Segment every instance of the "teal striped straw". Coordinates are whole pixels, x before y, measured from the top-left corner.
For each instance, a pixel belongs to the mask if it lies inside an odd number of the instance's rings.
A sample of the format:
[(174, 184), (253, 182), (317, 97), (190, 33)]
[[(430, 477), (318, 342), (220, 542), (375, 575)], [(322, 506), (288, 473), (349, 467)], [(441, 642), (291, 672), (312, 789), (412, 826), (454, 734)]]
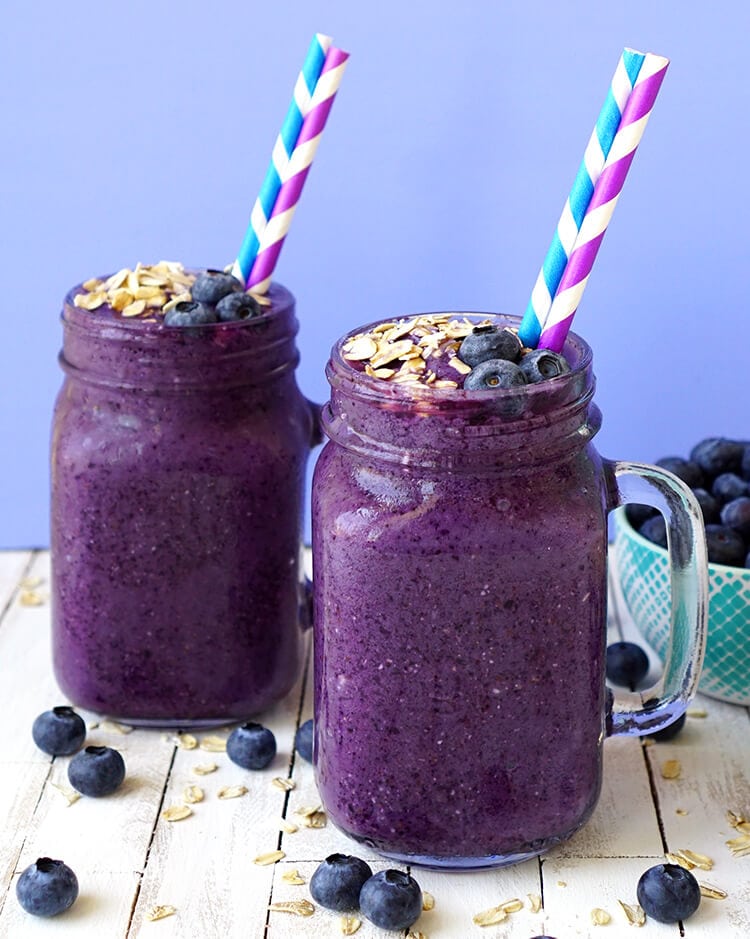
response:
[(318, 33), (313, 38), (294, 89), (294, 95), (273, 149), (271, 161), (251, 213), (250, 221), (237, 257), (232, 268), (232, 275), (245, 284), (257, 256), (262, 235), (269, 219), (299, 136), (303, 121), (310, 108), (310, 103), (328, 51), (332, 43), (332, 37)]
[(625, 105), (631, 93), (645, 57), (642, 53), (626, 48), (620, 58), (605, 101), (586, 149), (585, 153), (535, 284), (525, 313), (519, 328), (519, 337), (526, 347), (536, 348), (543, 328), (592, 196), (595, 185), (602, 171), (620, 122)]

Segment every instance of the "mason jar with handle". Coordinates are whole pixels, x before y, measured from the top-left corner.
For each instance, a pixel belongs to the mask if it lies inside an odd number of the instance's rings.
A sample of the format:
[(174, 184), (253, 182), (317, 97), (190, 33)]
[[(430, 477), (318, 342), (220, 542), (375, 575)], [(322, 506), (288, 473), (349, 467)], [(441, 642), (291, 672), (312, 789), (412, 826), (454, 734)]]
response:
[[(602, 418), (595, 404), (591, 349), (572, 333), (564, 350), (571, 371), (538, 384), (492, 392), (387, 381), (358, 367), (341, 354), (346, 337), (335, 346), (327, 369), (332, 395), (323, 412), (323, 429), (329, 439), (316, 466), (313, 487), (313, 546), (315, 645), (315, 767), (321, 799), (332, 821), (344, 832), (390, 858), (437, 868), (495, 867), (528, 858), (571, 836), (590, 816), (600, 792), (603, 739), (609, 734), (640, 734), (658, 730), (680, 716), (695, 690), (704, 647), (707, 586), (705, 545), (700, 511), (687, 487), (660, 468), (601, 459), (592, 443)], [(641, 693), (648, 706), (606, 691), (607, 512), (626, 500), (655, 505), (667, 520), (674, 596), (670, 653), (658, 685)], [(515, 318), (494, 317), (497, 324), (517, 326)]]
[(166, 325), (161, 316), (127, 318), (105, 305), (92, 311), (75, 305), (82, 288), (72, 290), (64, 302), (61, 364), (66, 377), (56, 403), (52, 440), (52, 502), (51, 525), (53, 660), (58, 684), (73, 704), (131, 723), (165, 726), (204, 726), (246, 719), (270, 706), (289, 691), (301, 670), (306, 589), (300, 563), (305, 462), (318, 433), (317, 412), (301, 394), (295, 380), (297, 322), (293, 295), (280, 285), (272, 285), (262, 314), (239, 321), (180, 327)]

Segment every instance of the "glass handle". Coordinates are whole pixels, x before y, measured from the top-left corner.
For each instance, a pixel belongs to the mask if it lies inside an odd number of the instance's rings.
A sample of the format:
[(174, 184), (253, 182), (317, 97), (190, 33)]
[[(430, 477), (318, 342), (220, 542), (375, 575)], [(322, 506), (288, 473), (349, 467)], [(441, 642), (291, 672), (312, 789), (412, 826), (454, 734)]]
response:
[(623, 734), (640, 735), (651, 733), (669, 725), (683, 713), (696, 690), (705, 651), (708, 605), (708, 570), (704, 527), (700, 507), (687, 486), (672, 474), (658, 467), (632, 462), (605, 461), (605, 471), (610, 493), (610, 510), (629, 501), (649, 505), (663, 514), (666, 524), (672, 595), (669, 644), (661, 677), (652, 687), (638, 693), (647, 706), (634, 707), (635, 696), (615, 695), (608, 730), (611, 735)]
[(306, 399), (312, 419), (312, 423), (310, 444), (311, 450), (323, 442), (323, 436), (321, 420), (322, 405)]

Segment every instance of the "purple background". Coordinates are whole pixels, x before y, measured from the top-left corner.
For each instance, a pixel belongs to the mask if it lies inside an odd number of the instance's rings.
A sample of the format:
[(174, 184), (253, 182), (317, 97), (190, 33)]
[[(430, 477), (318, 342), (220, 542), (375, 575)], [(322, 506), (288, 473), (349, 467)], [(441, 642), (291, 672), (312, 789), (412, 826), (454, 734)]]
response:
[(323, 366), (334, 338), (358, 323), (399, 313), (454, 308), (522, 312), (623, 45), (667, 55), (673, 60), (579, 311), (575, 326), (594, 346), (604, 424), (598, 447), (605, 455), (649, 460), (685, 452), (702, 435), (750, 436), (747, 399), (750, 327), (747, 305), (748, 121), (747, 43), (750, 9), (742, 0), (613, 4), (532, 2), (420, 3), (321, 3), (159, 2), (30, 4), (11, 1), (4, 9), (0, 45), (3, 341), (0, 345), (1, 547), (47, 545), (49, 419), (58, 386), (59, 302), (69, 286), (92, 275), (165, 257), (216, 268), (234, 259), (311, 34), (325, 31), (353, 55), (276, 274), (296, 294), (302, 323), (300, 385), (311, 398), (326, 396)]

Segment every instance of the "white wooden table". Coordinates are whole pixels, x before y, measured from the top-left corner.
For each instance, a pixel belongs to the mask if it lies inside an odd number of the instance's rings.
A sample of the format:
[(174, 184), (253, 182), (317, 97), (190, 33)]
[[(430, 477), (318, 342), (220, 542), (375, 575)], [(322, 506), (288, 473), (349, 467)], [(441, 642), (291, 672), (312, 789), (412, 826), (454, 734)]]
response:
[[(87, 713), (90, 742), (120, 749), (127, 764), (127, 780), (114, 796), (67, 802), (66, 758), (50, 759), (34, 747), (29, 730), (37, 713), (64, 702), (52, 677), (49, 652), (48, 555), (44, 552), (1, 552), (0, 565), (0, 938), (51, 937), (230, 939), (343, 936), (340, 916), (317, 907), (309, 918), (269, 909), (272, 904), (309, 898), (308, 888), (285, 880), (295, 870), (307, 882), (319, 861), (334, 851), (363, 855), (375, 870), (391, 866), (328, 826), (304, 828), (294, 810), (319, 805), (311, 766), (292, 755), (294, 728), (311, 715), (311, 681), (304, 679), (283, 703), (259, 718), (276, 734), (280, 751), (269, 769), (254, 774), (232, 765), (224, 754), (177, 746), (173, 734), (138, 729), (126, 734)], [(726, 820), (727, 809), (750, 817), (750, 726), (747, 709), (698, 697), (683, 733), (671, 742), (646, 746), (637, 739), (611, 739), (605, 743), (605, 775), (601, 801), (590, 823), (568, 843), (540, 859), (502, 870), (457, 875), (414, 869), (415, 877), (436, 902), (413, 927), (413, 935), (436, 939), (516, 937), (631, 936), (633, 931), (619, 902), (635, 905), (637, 879), (646, 868), (664, 859), (664, 851), (692, 850), (713, 859), (712, 870), (694, 870), (700, 881), (726, 890), (726, 899), (706, 899), (682, 930), (647, 919), (640, 936), (730, 939), (750, 935), (750, 855), (736, 858), (725, 843), (738, 834)], [(78, 875), (81, 896), (70, 911), (52, 920), (35, 919), (21, 911), (14, 892), (19, 873), (41, 855), (63, 859)], [(473, 914), (517, 897), (525, 906), (498, 925), (482, 928), (472, 923)], [(201, 786), (206, 796), (183, 821), (166, 822), (161, 815), (168, 806), (181, 804), (188, 785)], [(393, 936), (364, 922), (355, 935), (360, 939)], [(248, 787), (245, 796), (219, 800), (218, 789), (234, 785)], [(679, 760), (680, 778), (664, 779), (660, 769), (667, 760)], [(277, 864), (258, 866), (255, 857), (279, 849), (285, 854)], [(172, 916), (152, 921), (148, 915), (159, 905), (175, 907)], [(592, 925), (592, 909), (603, 909), (612, 917), (608, 925)], [(214, 761), (217, 771), (197, 777), (192, 768)], [(273, 784), (274, 777), (289, 778), (295, 787), (287, 793)], [(620, 628), (617, 603), (611, 603), (613, 639)], [(298, 825), (292, 834), (280, 830), (281, 818)], [(532, 910), (529, 896), (542, 899), (538, 913)]]

